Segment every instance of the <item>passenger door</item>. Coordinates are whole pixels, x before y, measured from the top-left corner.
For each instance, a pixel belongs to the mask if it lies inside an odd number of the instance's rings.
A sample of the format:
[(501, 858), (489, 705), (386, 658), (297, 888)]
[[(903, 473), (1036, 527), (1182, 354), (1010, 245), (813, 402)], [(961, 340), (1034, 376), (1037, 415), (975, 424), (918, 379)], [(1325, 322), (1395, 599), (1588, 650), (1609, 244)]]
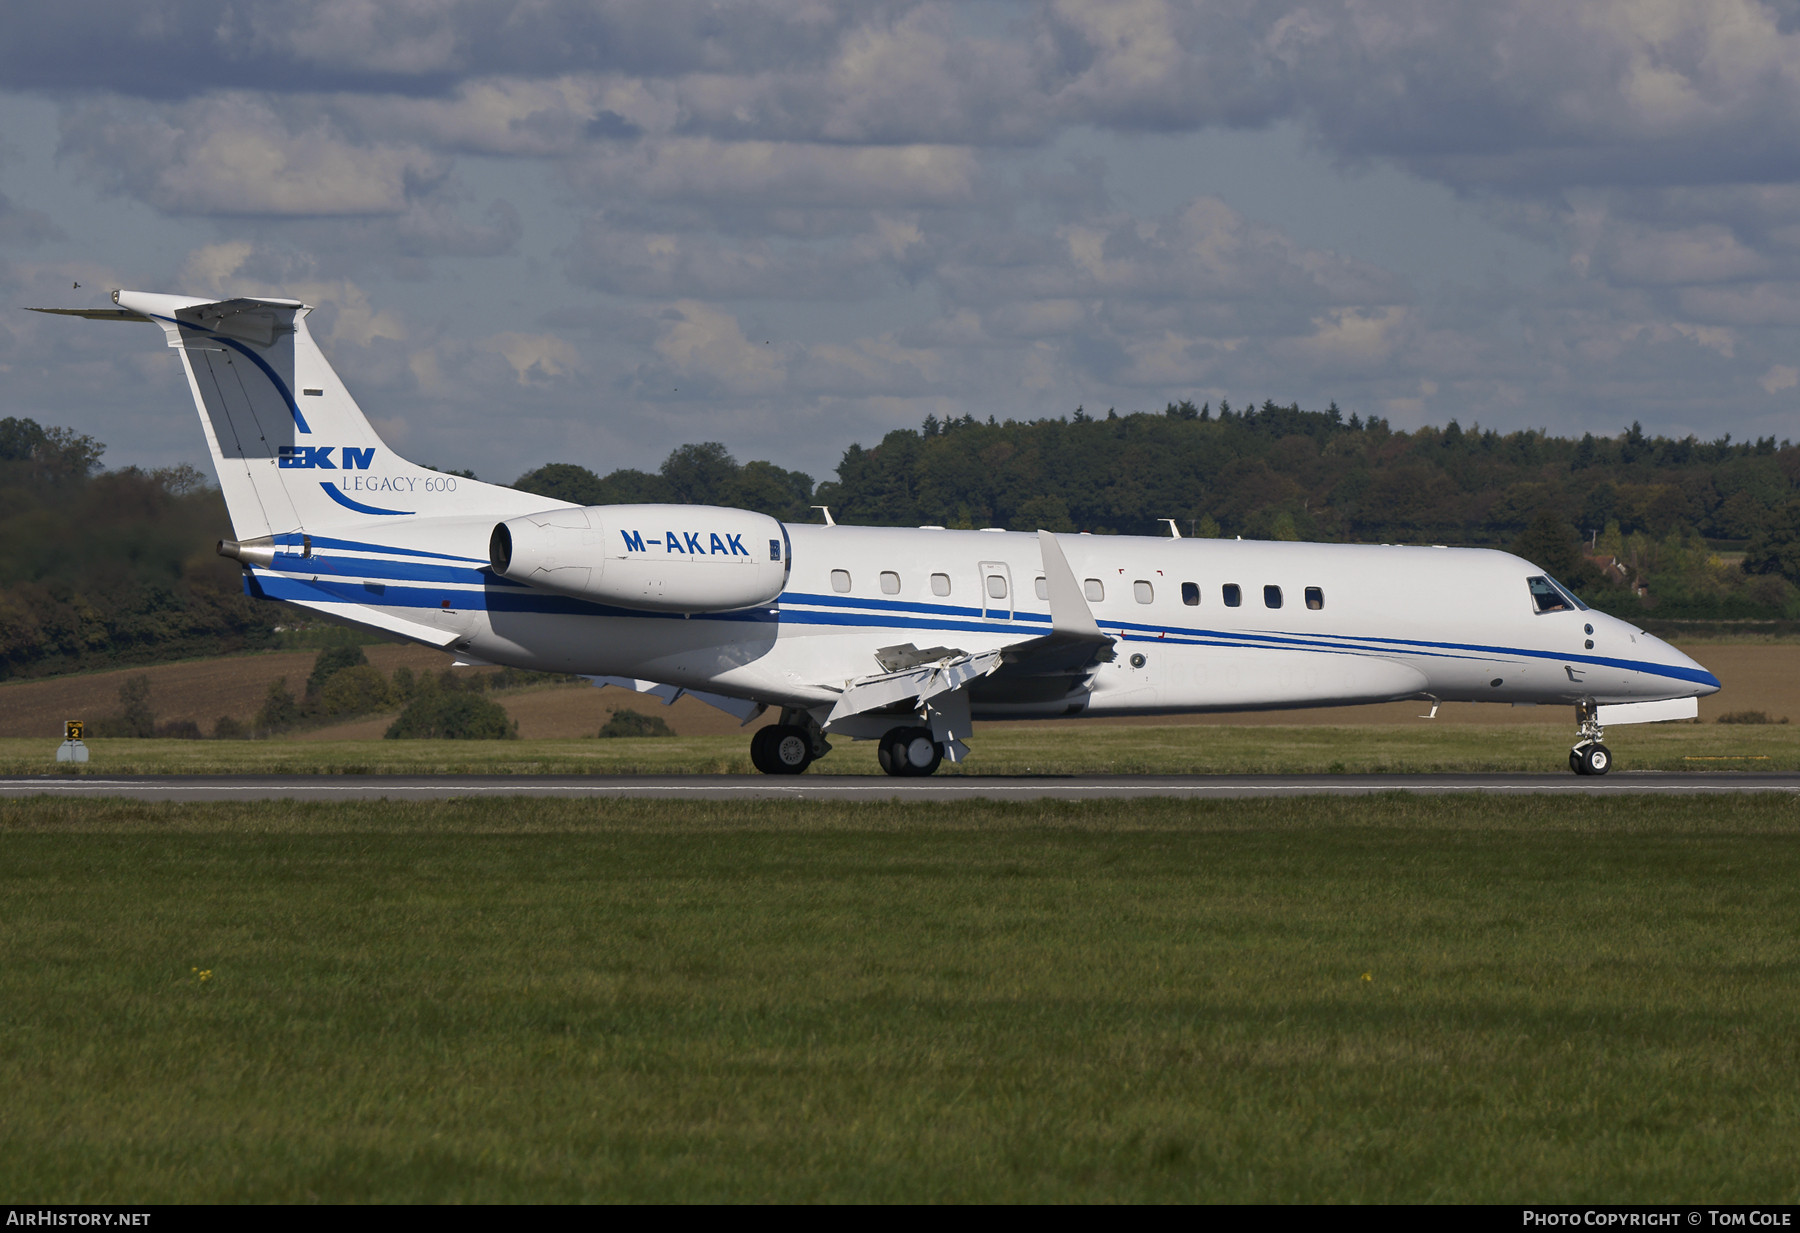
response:
[(1014, 615), (1014, 595), (1009, 565), (1001, 562), (981, 562), (979, 566), (980, 576), (979, 582), (984, 618), (1012, 620)]

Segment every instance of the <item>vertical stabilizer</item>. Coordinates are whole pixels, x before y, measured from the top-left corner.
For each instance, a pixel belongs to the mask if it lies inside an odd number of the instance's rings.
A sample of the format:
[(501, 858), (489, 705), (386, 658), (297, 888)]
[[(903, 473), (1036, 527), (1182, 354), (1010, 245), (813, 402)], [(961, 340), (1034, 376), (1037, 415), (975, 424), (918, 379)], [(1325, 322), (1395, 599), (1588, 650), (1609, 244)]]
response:
[(378, 436), (311, 336), (305, 320), (311, 308), (296, 299), (238, 298), (222, 301), (118, 290), (113, 299), (123, 310), (161, 325), (170, 346), (180, 352), (237, 538), (244, 541), (292, 533), (313, 533), (417, 516), (506, 516), (562, 503), (422, 468), (394, 454)]

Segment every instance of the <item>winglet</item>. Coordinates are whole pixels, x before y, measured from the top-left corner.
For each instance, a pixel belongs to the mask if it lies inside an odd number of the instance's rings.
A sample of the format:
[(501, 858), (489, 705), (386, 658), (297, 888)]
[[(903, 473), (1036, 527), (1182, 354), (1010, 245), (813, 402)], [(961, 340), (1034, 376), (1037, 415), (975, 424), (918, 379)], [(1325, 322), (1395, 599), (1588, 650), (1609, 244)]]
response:
[(1104, 639), (1055, 535), (1041, 529), (1038, 533), (1046, 579), (1053, 632), (1059, 635), (1070, 635), (1084, 639), (1100, 640)]

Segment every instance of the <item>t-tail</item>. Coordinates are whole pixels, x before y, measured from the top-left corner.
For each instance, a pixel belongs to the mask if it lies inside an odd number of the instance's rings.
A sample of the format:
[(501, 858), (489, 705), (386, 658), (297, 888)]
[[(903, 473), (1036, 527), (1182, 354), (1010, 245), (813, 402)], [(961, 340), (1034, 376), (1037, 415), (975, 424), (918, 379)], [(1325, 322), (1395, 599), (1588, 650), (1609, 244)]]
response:
[(99, 319), (154, 322), (162, 327), (169, 346), (179, 351), (237, 539), (249, 561), (293, 537), (346, 532), (421, 518), (508, 516), (563, 503), (423, 468), (394, 454), (384, 443), (312, 338), (305, 320), (312, 307), (294, 299), (243, 297), (221, 301), (123, 290), (112, 293), (117, 309), (37, 310)]

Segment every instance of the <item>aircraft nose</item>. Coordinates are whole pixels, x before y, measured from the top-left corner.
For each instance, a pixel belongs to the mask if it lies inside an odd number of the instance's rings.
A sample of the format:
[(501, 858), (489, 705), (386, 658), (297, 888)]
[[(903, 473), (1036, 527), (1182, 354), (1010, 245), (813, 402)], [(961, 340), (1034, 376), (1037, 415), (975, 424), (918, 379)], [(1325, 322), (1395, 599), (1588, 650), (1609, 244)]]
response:
[(1696, 696), (1705, 696), (1719, 692), (1722, 687), (1716, 676), (1691, 659), (1683, 655), (1682, 659), (1701, 674), (1701, 679), (1697, 682), (1698, 688)]
[(1662, 678), (1675, 696), (1703, 697), (1720, 691), (1722, 685), (1715, 675), (1698, 662), (1664, 641), (1619, 618), (1596, 615), (1598, 623), (1604, 622), (1604, 632), (1610, 641), (1615, 638), (1621, 643), (1630, 638), (1632, 655), (1639, 663), (1639, 671), (1652, 678)]
[(1701, 697), (1719, 692), (1721, 684), (1717, 677), (1698, 662), (1666, 643), (1657, 640), (1657, 644), (1663, 653), (1662, 657), (1667, 665), (1666, 674), (1685, 683), (1689, 688), (1690, 696)]

